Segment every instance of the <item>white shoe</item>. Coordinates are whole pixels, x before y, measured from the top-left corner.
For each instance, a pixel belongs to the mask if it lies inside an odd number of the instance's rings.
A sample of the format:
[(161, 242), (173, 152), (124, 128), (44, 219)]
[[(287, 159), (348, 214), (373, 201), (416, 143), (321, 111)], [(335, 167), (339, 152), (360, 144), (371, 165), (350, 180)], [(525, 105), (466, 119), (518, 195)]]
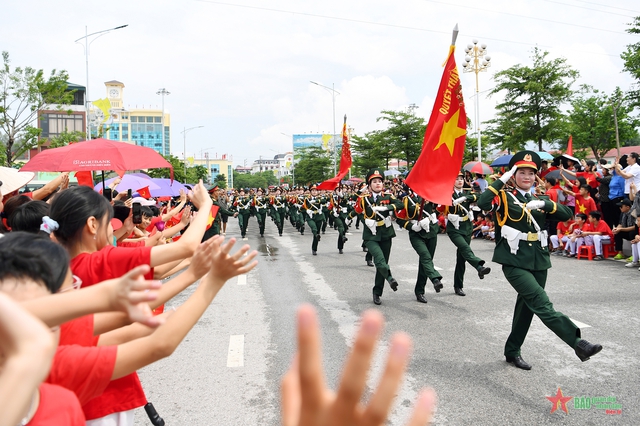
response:
[(633, 263), (628, 263), (623, 266), (628, 267), (630, 268), (633, 267), (639, 267), (640, 265), (640, 263), (638, 262), (631, 262)]

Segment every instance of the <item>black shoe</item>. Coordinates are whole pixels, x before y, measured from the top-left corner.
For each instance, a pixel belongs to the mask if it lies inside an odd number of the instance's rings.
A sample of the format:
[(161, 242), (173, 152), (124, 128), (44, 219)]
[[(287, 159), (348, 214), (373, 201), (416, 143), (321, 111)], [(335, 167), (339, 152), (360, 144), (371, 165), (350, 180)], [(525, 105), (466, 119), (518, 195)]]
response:
[(260, 237), (264, 238), (264, 236), (261, 232)]
[(279, 234), (280, 237), (283, 235), (281, 231)]
[(507, 356), (505, 361), (512, 364), (516, 367), (525, 370), (531, 370), (531, 365), (530, 365), (523, 360), (521, 356), (511, 357)]
[(339, 249), (339, 254), (343, 254), (343, 250), (341, 249)]
[(456, 294), (460, 296), (464, 296), (466, 295), (462, 289), (463, 288), (458, 287), (454, 287), (455, 293)]
[(489, 274), (491, 271), (491, 269), (489, 267), (481, 266), (480, 267), (478, 270), (478, 275), (480, 279), (483, 279), (485, 275)]
[(348, 241), (348, 238), (345, 236), (343, 236), (342, 239), (343, 243)]
[(374, 267), (375, 266), (373, 262), (374, 261), (368, 260), (367, 262), (367, 266), (372, 267)]
[(379, 295), (373, 294), (373, 300), (374, 304), (379, 305), (381, 305), (381, 300)]
[(313, 256), (317, 255), (317, 251), (313, 250), (312, 253), (312, 255), (315, 255)]
[(317, 234), (317, 241), (320, 241), (321, 239), (321, 238), (320, 234)]
[(433, 280), (433, 285), (436, 292), (437, 293), (439, 293), (443, 287), (443, 285), (440, 279), (437, 278)]
[(359, 226), (356, 226), (355, 229), (358, 230), (359, 228)]
[(425, 303), (426, 305), (427, 301), (425, 297), (424, 294), (417, 294), (416, 297), (417, 301), (421, 303)]
[(391, 288), (394, 292), (397, 291), (398, 287), (398, 282), (393, 277), (389, 277), (388, 281)]
[(590, 357), (598, 353), (602, 350), (602, 345), (598, 344), (592, 344), (582, 338), (577, 344), (575, 350), (576, 355), (579, 357), (582, 362), (584, 362), (590, 359)]

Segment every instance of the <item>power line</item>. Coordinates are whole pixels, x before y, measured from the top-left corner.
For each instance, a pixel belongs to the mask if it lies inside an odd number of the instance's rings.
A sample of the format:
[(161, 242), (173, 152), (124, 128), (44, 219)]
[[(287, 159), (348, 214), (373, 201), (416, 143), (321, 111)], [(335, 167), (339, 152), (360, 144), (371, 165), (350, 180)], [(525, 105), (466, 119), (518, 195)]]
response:
[[(629, 16), (628, 14), (624, 14), (613, 12), (605, 11), (598, 9), (590, 8), (588, 7), (575, 5), (558, 1), (550, 0), (542, 0), (551, 3), (553, 3), (581, 9), (595, 11), (599, 13), (604, 13), (613, 15), (620, 16), (633, 19), (633, 16)], [(602, 5), (600, 6), (604, 7), (606, 6)]]
[[(444, 31), (401, 25), (377, 22), (341, 17), (289, 10), (229, 3), (215, 0), (192, 0), (199, 2), (239, 8), (258, 10), (276, 13), (289, 14), (354, 23), (401, 29), (450, 35), (450, 31)], [(495, 12), (490, 10), (471, 7), (465, 7), (467, 8), (480, 10), (495, 13), (501, 13), (513, 16), (539, 20), (557, 24), (575, 26), (587, 29), (597, 30), (627, 35), (627, 32), (622, 32), (591, 27), (538, 18), (529, 17), (522, 15), (511, 14), (506, 12)], [(537, 43), (525, 42), (481, 36), (476, 36), (481, 39), (521, 45), (554, 49), (554, 46), (542, 45)], [(574, 50), (576, 52), (588, 53), (592, 55), (597, 55), (615, 57), (619, 57), (619, 55), (606, 53)], [(422, 0), (430, 2), (442, 4), (450, 6), (452, 4), (433, 0)], [(475, 35), (461, 33), (462, 36), (472, 37)]]
[(640, 11), (633, 10), (609, 5), (592, 2), (581, 0), (574, 0), (581, 3), (582, 3), (600, 6), (602, 7), (606, 7), (614, 9), (622, 10), (634, 13), (635, 14), (640, 14)]

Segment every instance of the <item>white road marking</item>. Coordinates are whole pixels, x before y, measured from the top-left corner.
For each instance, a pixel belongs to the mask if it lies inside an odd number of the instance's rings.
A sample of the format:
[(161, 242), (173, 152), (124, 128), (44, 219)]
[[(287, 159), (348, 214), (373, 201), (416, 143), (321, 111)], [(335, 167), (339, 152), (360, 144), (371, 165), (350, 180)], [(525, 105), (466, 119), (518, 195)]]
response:
[(227, 367), (244, 367), (244, 335), (231, 335), (230, 337), (228, 355), (227, 363)]
[(577, 327), (581, 329), (583, 328), (587, 328), (591, 327), (590, 325), (580, 322), (571, 318), (570, 319)]
[(241, 274), (243, 275), (238, 275), (237, 284), (240, 285), (246, 285), (247, 283), (247, 278), (246, 274)]

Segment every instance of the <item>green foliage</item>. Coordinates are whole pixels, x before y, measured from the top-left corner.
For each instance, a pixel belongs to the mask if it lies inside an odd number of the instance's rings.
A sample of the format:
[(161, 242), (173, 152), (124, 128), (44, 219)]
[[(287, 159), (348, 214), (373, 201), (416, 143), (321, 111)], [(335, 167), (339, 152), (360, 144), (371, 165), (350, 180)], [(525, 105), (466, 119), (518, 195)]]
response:
[(3, 140), (4, 154), (4, 164), (10, 167), (13, 163), (15, 158), (38, 145), (38, 138), (40, 131), (34, 124), (39, 110), (49, 108), (61, 109), (61, 105), (70, 104), (73, 98), (73, 91), (67, 91), (68, 75), (66, 71), (51, 71), (49, 78), (45, 78), (43, 70), (38, 70), (28, 67), (23, 68), (17, 67), (12, 70), (10, 66), (10, 60), (8, 52), (2, 52), (3, 63), (0, 69), (0, 136), (4, 136)]
[(233, 180), (235, 189), (244, 188), (266, 188), (271, 185), (275, 185), (279, 182), (277, 178), (272, 171), (264, 171), (259, 173), (253, 174), (243, 174), (239, 173), (234, 170)]
[(227, 187), (227, 178), (225, 174), (218, 174), (214, 179), (214, 183), (217, 184), (220, 189), (226, 189)]
[[(183, 160), (173, 155), (165, 155), (164, 158), (173, 166), (174, 174), (174, 179), (179, 182), (188, 183), (192, 184), (197, 183), (201, 178), (205, 184), (208, 180), (208, 174), (205, 166), (198, 165), (191, 167), (187, 167), (186, 172), (186, 177), (185, 179), (184, 164)], [(156, 169), (148, 169), (148, 175), (153, 178), (170, 178), (170, 170), (167, 168), (160, 168)]]
[(302, 149), (296, 150), (295, 155), (296, 160), (295, 165), (295, 181), (297, 185), (306, 185), (321, 182), (333, 176), (333, 165), (330, 156), (325, 150), (320, 147), (311, 146)]
[[(624, 61), (624, 66), (623, 70), (630, 73), (636, 80), (638, 85), (635, 90), (630, 93), (630, 97), (634, 102), (634, 106), (640, 106), (640, 81), (640, 41), (626, 46), (626, 50), (621, 55), (621, 57)], [(630, 27), (626, 31), (631, 34), (640, 34), (640, 16), (634, 18), (634, 21), (629, 25)]]
[(79, 142), (85, 140), (86, 136), (84, 132), (76, 131), (68, 132), (66, 128), (64, 131), (57, 136), (49, 139), (49, 147), (54, 148), (66, 146), (72, 143)]
[(623, 93), (617, 87), (612, 95), (608, 96), (589, 86), (584, 85), (572, 104), (572, 109), (569, 113), (569, 130), (573, 137), (573, 149), (588, 149), (599, 159), (608, 151), (616, 147), (615, 125), (613, 107), (617, 108), (618, 127), (621, 144), (637, 136), (638, 120), (629, 116), (632, 109), (629, 103), (625, 101)]
[(386, 167), (390, 158), (388, 156), (389, 151), (384, 149), (382, 131), (374, 131), (366, 133), (363, 137), (353, 135), (351, 139), (352, 157), (353, 161), (352, 168), (352, 176), (365, 176), (368, 171), (372, 168), (384, 166)]
[(521, 150), (529, 140), (536, 142), (540, 151), (543, 149), (543, 142), (552, 143), (565, 139), (568, 135), (565, 117), (562, 113), (561, 106), (570, 100), (573, 94), (571, 86), (579, 76), (578, 72), (570, 67), (564, 58), (554, 59), (547, 59), (548, 53), (535, 48), (533, 52), (533, 67), (517, 65), (496, 73), (494, 77), (496, 85), (489, 95), (504, 93), (505, 99), (497, 105), (497, 118), (488, 121), (489, 127), (487, 133), (491, 141), (502, 149)]
[(377, 121), (386, 121), (390, 124), (386, 130), (382, 132), (383, 141), (387, 143), (390, 153), (393, 157), (407, 162), (407, 167), (411, 168), (419, 156), (422, 148), (426, 126), (425, 120), (421, 117), (416, 116), (413, 112), (413, 107), (406, 111), (395, 111), (385, 110), (381, 111), (381, 116), (377, 118)]

